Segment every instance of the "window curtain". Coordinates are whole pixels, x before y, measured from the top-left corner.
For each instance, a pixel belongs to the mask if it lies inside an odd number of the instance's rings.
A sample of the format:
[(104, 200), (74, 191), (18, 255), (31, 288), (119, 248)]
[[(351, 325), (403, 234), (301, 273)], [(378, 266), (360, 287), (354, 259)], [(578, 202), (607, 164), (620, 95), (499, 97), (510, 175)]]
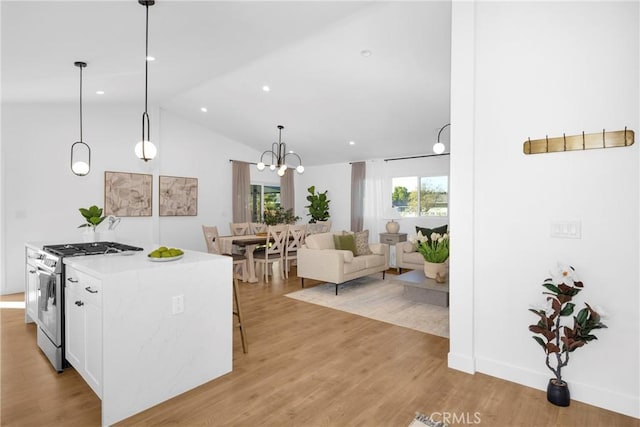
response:
[(376, 241), (380, 232), (386, 232), (384, 225), (384, 215), (385, 207), (391, 206), (391, 199), (390, 190), (386, 191), (387, 186), (385, 185), (387, 178), (386, 163), (382, 160), (366, 161), (366, 167), (364, 197), (364, 212), (363, 225), (364, 229), (368, 229), (371, 241)]
[(295, 198), (294, 177), (294, 173), (295, 169), (287, 168), (284, 175), (280, 179), (280, 185), (281, 205), (285, 211), (291, 209), (295, 216)]
[(357, 232), (359, 231), (363, 231), (364, 213), (365, 178), (366, 174), (366, 162), (354, 162), (351, 166), (351, 231)]
[(234, 223), (251, 222), (250, 203), (250, 164), (245, 162), (233, 161), (232, 164), (232, 217)]

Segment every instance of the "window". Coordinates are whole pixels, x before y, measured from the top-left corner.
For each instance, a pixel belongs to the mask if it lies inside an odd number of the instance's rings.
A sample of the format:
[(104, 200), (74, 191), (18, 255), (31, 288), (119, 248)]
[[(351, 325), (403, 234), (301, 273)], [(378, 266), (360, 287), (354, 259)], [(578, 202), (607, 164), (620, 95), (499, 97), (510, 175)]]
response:
[(263, 222), (263, 212), (267, 209), (272, 209), (280, 207), (281, 202), (280, 199), (280, 186), (257, 184), (251, 184), (251, 190), (250, 209), (252, 222)]
[(396, 177), (392, 178), (392, 206), (404, 217), (433, 216), (448, 216), (448, 176), (440, 176), (418, 177), (415, 176), (411, 177)]

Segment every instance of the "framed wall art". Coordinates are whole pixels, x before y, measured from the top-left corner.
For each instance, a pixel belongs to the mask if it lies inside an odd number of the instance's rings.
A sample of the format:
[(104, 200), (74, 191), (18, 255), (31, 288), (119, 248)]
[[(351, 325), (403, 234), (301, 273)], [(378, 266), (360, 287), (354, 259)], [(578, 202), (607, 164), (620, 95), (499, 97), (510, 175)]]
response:
[(198, 182), (197, 178), (165, 176), (159, 176), (159, 216), (197, 216)]
[(112, 215), (120, 217), (143, 217), (152, 215), (152, 185), (153, 177), (149, 174), (143, 174), (119, 172), (105, 171), (105, 215)]

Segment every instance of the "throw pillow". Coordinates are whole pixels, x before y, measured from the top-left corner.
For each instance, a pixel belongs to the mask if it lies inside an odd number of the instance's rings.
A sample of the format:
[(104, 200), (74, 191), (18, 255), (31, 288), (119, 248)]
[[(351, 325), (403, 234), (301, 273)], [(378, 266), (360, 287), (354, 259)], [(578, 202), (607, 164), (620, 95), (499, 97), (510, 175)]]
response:
[(353, 235), (333, 235), (334, 244), (336, 249), (343, 250), (348, 250), (355, 254), (356, 252), (355, 240)]
[(373, 253), (369, 246), (369, 233), (368, 229), (363, 231), (355, 233), (355, 246), (356, 250), (354, 254), (356, 256), (365, 255), (369, 255)]
[(431, 241), (431, 234), (435, 232), (436, 233), (443, 235), (441, 234), (447, 233), (448, 228), (448, 224), (444, 224), (446, 225), (439, 226), (432, 229), (416, 226), (416, 233), (421, 232), (423, 236), (427, 238), (430, 243)]

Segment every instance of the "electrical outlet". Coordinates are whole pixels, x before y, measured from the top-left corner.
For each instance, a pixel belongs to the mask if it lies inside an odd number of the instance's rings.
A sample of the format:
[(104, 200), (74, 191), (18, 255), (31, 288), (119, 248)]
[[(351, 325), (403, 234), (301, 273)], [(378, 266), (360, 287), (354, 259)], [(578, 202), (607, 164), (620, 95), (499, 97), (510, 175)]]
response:
[(558, 238), (581, 239), (581, 221), (577, 220), (578, 221), (551, 221), (551, 238)]
[(172, 314), (179, 314), (184, 312), (184, 295), (180, 295), (172, 297)]

